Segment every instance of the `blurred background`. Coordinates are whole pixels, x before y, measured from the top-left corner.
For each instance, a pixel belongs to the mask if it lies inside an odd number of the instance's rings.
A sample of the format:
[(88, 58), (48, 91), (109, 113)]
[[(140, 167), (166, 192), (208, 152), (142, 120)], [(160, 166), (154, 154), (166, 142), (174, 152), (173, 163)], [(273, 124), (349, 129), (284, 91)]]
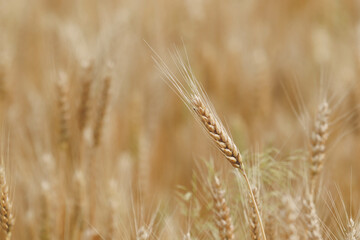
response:
[[(110, 206), (118, 209), (120, 222), (115, 232), (123, 237), (116, 239), (133, 239), (131, 233), (124, 233), (134, 211), (130, 211), (137, 201), (146, 202), (145, 194), (151, 195), (150, 209), (156, 209), (160, 200), (169, 204), (176, 201), (174, 196), (178, 185), (190, 187), (194, 172), (205, 159), (213, 159), (217, 169), (230, 175), (231, 167), (214, 148), (182, 102), (163, 80), (152, 59), (153, 52), (150, 47), (171, 65), (171, 53), (176, 47), (186, 50), (193, 72), (205, 90), (241, 151), (252, 153), (261, 153), (273, 148), (278, 149), (277, 160), (296, 151), (302, 151), (300, 163), (306, 162), (311, 128), (319, 104), (327, 97), (331, 109), (330, 134), (322, 179), (326, 193), (340, 191), (347, 207), (357, 214), (360, 189), (359, 79), (360, 41), (359, 1), (348, 0), (289, 1), (231, 0), (222, 1), (210, 0), (102, 0), (33, 0), (0, 0), (0, 94), (2, 133), (2, 158), (5, 163), (16, 218), (13, 239), (38, 239), (39, 228), (37, 219), (41, 219), (44, 192), (57, 201), (54, 229), (59, 239), (70, 239), (72, 215), (78, 202), (96, 200), (96, 217), (89, 216), (86, 221), (104, 234)], [(92, 150), (83, 143), (91, 142), (92, 126), (97, 125), (97, 107), (102, 101), (106, 87), (104, 78), (109, 75), (111, 79), (101, 130), (100, 143)], [(92, 79), (89, 89), (89, 120), (83, 130), (77, 126), (85, 77)], [(77, 184), (97, 189), (92, 197), (83, 197), (76, 188)], [(87, 178), (82, 171), (85, 165), (93, 165), (94, 170)], [(140, 185), (147, 193), (139, 194)], [(165, 233), (158, 239), (169, 239)], [(107, 202), (114, 194), (116, 201)]]

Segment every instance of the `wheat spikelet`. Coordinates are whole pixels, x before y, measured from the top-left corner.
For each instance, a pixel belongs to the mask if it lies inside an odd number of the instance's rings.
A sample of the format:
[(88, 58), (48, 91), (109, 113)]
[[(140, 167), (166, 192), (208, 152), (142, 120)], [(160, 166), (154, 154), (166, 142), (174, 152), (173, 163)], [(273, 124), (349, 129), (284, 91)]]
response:
[(294, 240), (298, 240), (300, 239), (298, 233), (297, 234), (296, 222), (298, 215), (296, 208), (296, 206), (293, 200), (290, 196), (284, 196), (282, 199), (282, 209), (281, 214), (284, 220), (285, 224), (285, 239)]
[(64, 72), (60, 72), (60, 77), (59, 81), (57, 81), (58, 103), (59, 112), (60, 118), (59, 122), (60, 132), (60, 144), (65, 147), (67, 147), (69, 143), (69, 125), (70, 115), (69, 111), (68, 92), (68, 86), (67, 77), (65, 73)]
[(78, 112), (79, 117), (78, 122), (80, 131), (82, 132), (87, 123), (89, 118), (90, 108), (90, 92), (92, 80), (92, 71), (93, 67), (92, 63), (88, 64), (90, 65), (84, 66), (85, 70), (85, 75), (82, 82), (82, 85), (79, 109)]
[[(251, 238), (253, 240), (257, 240), (261, 239), (261, 235), (259, 231), (259, 225), (256, 210), (254, 204), (253, 204), (251, 196), (250, 195), (248, 200), (250, 206), (248, 214), (249, 216), (249, 222)], [(258, 201), (259, 196), (259, 193), (256, 187), (253, 187), (252, 190), (253, 195), (254, 195), (256, 203), (259, 209), (260, 209), (259, 200)]]
[(323, 101), (319, 106), (317, 116), (315, 122), (313, 131), (311, 135), (311, 148), (310, 152), (311, 174), (311, 180), (312, 185), (311, 187), (313, 191), (315, 178), (317, 177), (321, 170), (323, 166), (325, 155), (326, 141), (328, 137), (328, 119), (330, 111), (327, 101)]
[(100, 144), (102, 131), (103, 123), (107, 107), (108, 107), (109, 93), (111, 79), (109, 75), (104, 78), (103, 87), (96, 113), (96, 117), (94, 126), (93, 139), (94, 146), (96, 147)]
[(225, 191), (222, 189), (221, 184), (219, 178), (215, 176), (214, 179), (212, 187), (212, 192), (214, 204), (215, 212), (214, 210), (215, 218), (215, 222), (219, 232), (219, 236), (221, 240), (230, 240), (234, 239), (234, 228), (232, 222), (232, 220), (230, 214), (230, 210), (228, 206), (227, 205), (225, 197)]
[(0, 185), (1, 191), (0, 212), (0, 218), (1, 228), (3, 232), (4, 232), (6, 236), (6, 240), (7, 240), (11, 239), (12, 229), (15, 221), (12, 210), (12, 202), (10, 201), (7, 182), (6, 181), (5, 171), (3, 167), (0, 167)]
[(304, 211), (305, 221), (307, 228), (307, 236), (309, 240), (322, 240), (321, 230), (320, 225), (319, 219), (317, 214), (314, 202), (313, 196), (310, 192), (306, 194), (306, 198), (304, 201)]

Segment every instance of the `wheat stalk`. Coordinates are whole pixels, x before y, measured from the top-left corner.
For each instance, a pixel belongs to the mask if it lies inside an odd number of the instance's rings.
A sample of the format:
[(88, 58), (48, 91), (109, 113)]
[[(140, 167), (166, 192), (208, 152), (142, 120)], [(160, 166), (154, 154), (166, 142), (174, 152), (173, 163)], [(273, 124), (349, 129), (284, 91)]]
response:
[(0, 208), (0, 222), (2, 231), (4, 232), (6, 236), (6, 240), (10, 240), (11, 238), (12, 230), (15, 220), (12, 210), (12, 202), (10, 201), (9, 194), (8, 185), (6, 179), (5, 171), (3, 167), (0, 167), (0, 187), (1, 191)]
[(328, 119), (330, 111), (327, 101), (325, 100), (319, 105), (317, 115), (315, 122), (313, 131), (311, 135), (310, 163), (311, 164), (310, 168), (311, 172), (310, 171), (311, 181), (311, 190), (313, 192), (316, 178), (319, 174), (322, 169), (324, 163), (325, 155), (326, 141), (328, 138)]
[(218, 229), (220, 237), (221, 240), (233, 240), (234, 238), (234, 229), (230, 215), (230, 210), (228, 206), (227, 205), (225, 197), (225, 191), (222, 189), (221, 184), (219, 178), (215, 176), (214, 179), (212, 187), (212, 193), (214, 202), (214, 206), (215, 212), (214, 210), (215, 218), (215, 223)]

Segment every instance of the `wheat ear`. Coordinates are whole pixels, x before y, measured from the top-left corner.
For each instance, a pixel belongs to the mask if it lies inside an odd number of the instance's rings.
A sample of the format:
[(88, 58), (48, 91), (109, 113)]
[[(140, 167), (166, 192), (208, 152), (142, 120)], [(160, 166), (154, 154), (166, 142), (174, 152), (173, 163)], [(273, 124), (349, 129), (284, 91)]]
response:
[(92, 63), (88, 64), (90, 65), (84, 66), (85, 74), (82, 82), (82, 86), (81, 93), (79, 109), (78, 111), (79, 117), (78, 122), (79, 120), (79, 128), (81, 132), (82, 132), (88, 122), (90, 110), (90, 92), (92, 80), (92, 72), (93, 68)]
[(306, 199), (304, 201), (304, 206), (305, 222), (307, 226), (307, 235), (309, 240), (322, 240), (321, 230), (320, 225), (319, 218), (316, 211), (313, 195), (311, 193), (307, 193), (306, 195)]
[[(250, 204), (249, 213), (249, 221), (251, 237), (252, 240), (258, 240), (262, 238), (260, 238), (259, 225), (257, 215), (254, 204), (252, 202), (250, 194), (249, 195), (249, 206)], [(258, 197), (259, 197), (259, 193), (257, 188), (253, 186), (252, 190), (253, 196), (254, 194), (256, 205), (257, 203), (258, 208), (260, 208)]]
[(290, 196), (284, 196), (282, 199), (282, 208), (283, 208), (282, 212), (282, 216), (286, 225), (285, 232), (285, 238), (291, 240), (298, 240), (300, 239), (298, 233), (297, 234), (296, 222), (298, 215), (294, 201)]
[(234, 229), (230, 215), (230, 210), (228, 206), (227, 205), (225, 197), (225, 191), (222, 189), (221, 184), (219, 178), (215, 176), (214, 179), (212, 187), (212, 192), (214, 203), (215, 212), (214, 210), (215, 218), (215, 222), (219, 232), (220, 238), (222, 240), (233, 240), (234, 238)]
[(69, 122), (70, 116), (69, 112), (68, 91), (68, 86), (67, 77), (65, 73), (64, 72), (60, 72), (60, 77), (59, 81), (57, 81), (58, 103), (59, 112), (60, 118), (59, 125), (60, 123), (60, 142), (62, 146), (67, 147), (68, 147), (69, 142)]
[(103, 122), (105, 117), (106, 110), (108, 106), (109, 96), (109, 92), (111, 80), (111, 76), (106, 76), (104, 80), (104, 83), (96, 113), (97, 113), (95, 121), (93, 136), (93, 142), (95, 147), (96, 147), (100, 144), (102, 131), (103, 126)]
[(273, 215), (269, 215), (265, 226), (266, 228), (266, 232), (267, 236), (266, 234), (268, 240), (272, 240), (276, 239), (276, 235), (274, 227), (275, 224), (274, 223), (275, 219)]
[(311, 191), (315, 190), (314, 189), (316, 177), (317, 177), (322, 169), (324, 163), (325, 155), (326, 141), (328, 138), (328, 119), (330, 112), (329, 106), (326, 100), (319, 105), (319, 106), (315, 122), (313, 131), (311, 135), (311, 146), (310, 155), (311, 173), (310, 171), (311, 177)]
[(4, 232), (6, 236), (6, 240), (10, 240), (11, 238), (12, 230), (15, 220), (12, 210), (12, 202), (10, 201), (9, 194), (8, 185), (6, 180), (5, 171), (3, 167), (0, 167), (0, 185), (1, 191), (0, 212), (0, 218), (1, 228), (3, 232)]

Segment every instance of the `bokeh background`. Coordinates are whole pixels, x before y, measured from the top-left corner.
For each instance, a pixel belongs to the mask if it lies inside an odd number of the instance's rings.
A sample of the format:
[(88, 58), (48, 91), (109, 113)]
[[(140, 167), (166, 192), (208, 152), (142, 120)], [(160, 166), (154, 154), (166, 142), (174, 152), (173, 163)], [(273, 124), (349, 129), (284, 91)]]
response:
[[(233, 0), (220, 1), (212, 0), (102, 0), (58, 0), (10, 1), (0, 0), (0, 56), (1, 138), (2, 158), (6, 168), (16, 218), (13, 239), (39, 239), (44, 204), (42, 200), (45, 191), (51, 199), (54, 239), (78, 239), (71, 237), (75, 208), (83, 209), (82, 203), (95, 199), (94, 217), (85, 217), (85, 230), (90, 225), (101, 233), (102, 239), (111, 239), (106, 236), (110, 213), (117, 211), (116, 239), (132, 239), (137, 227), (133, 222), (142, 221), (139, 212), (155, 212), (161, 201), (173, 207), (178, 186), (191, 187), (194, 171), (202, 171), (203, 159), (213, 159), (216, 169), (231, 179), (232, 168), (213, 147), (182, 102), (163, 80), (152, 59), (154, 53), (151, 48), (171, 65), (171, 53), (176, 48), (185, 49), (194, 73), (208, 95), (241, 151), (249, 153), (261, 153), (271, 149), (279, 149), (276, 160), (300, 151), (302, 156), (294, 166), (297, 176), (305, 180), (301, 161), (306, 162), (309, 145), (309, 136), (318, 105), (327, 98), (332, 109), (327, 155), (321, 180), (326, 195), (340, 193), (348, 209), (357, 214), (360, 191), (359, 78), (360, 64), (360, 2), (350, 0), (287, 1)], [(101, 141), (95, 150), (85, 146), (96, 118), (96, 110), (107, 74), (111, 76), (108, 103), (102, 128)], [(79, 130), (77, 118), (83, 81), (86, 71), (84, 65), (92, 63), (88, 127), (83, 132)], [(65, 88), (66, 116), (59, 109), (58, 81), (66, 74)], [(63, 118), (68, 128), (68, 146), (64, 147), (60, 143)], [(95, 189), (90, 197), (80, 194), (77, 184)], [(164, 230), (153, 239), (175, 239)], [(84, 165), (93, 165), (94, 172), (86, 176)], [(185, 219), (175, 232), (187, 232)], [(323, 213), (325, 223), (332, 215)], [(325, 202), (320, 204), (322, 209), (327, 209)], [(140, 185), (147, 193), (140, 194)], [(146, 200), (145, 194), (151, 195), (151, 200)]]

